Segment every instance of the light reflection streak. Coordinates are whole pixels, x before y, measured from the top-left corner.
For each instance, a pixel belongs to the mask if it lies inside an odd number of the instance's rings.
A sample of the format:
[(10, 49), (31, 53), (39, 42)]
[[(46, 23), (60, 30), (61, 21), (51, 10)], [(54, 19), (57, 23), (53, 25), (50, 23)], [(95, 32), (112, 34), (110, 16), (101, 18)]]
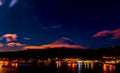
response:
[(81, 73), (81, 64), (82, 63), (78, 62), (78, 73)]
[(67, 67), (69, 71), (71, 67), (71, 63), (68, 63), (67, 66)]
[(8, 66), (9, 62), (10, 61), (2, 61), (2, 66)]
[(72, 63), (72, 73), (75, 73), (77, 65), (77, 63)]
[(18, 63), (12, 63), (11, 66), (17, 68), (18, 67)]
[(115, 66), (114, 66), (110, 64), (103, 64), (103, 73), (114, 73), (115, 69)]
[(4, 5), (3, 4), (3, 0), (0, 0), (0, 6)]
[(0, 61), (0, 70), (2, 67), (2, 61)]
[(84, 63), (84, 65), (85, 69), (89, 69), (90, 67), (89, 63)]
[(90, 66), (90, 67), (93, 71), (94, 67), (94, 63), (91, 63)]
[(45, 66), (49, 66), (51, 62), (52, 61), (49, 61), (45, 60), (44, 63)]
[[(62, 64), (65, 64), (68, 70), (72, 72), (73, 73), (81, 73), (81, 71), (84, 67), (85, 70), (89, 70), (93, 71), (95, 69), (94, 66), (96, 63), (91, 62), (87, 62), (83, 63), (84, 62), (77, 62), (79, 61), (75, 62), (66, 62), (66, 63), (62, 61), (56, 61), (56, 66), (59, 70), (59, 67), (61, 69), (64, 65)], [(5, 61), (0, 61), (0, 70), (1, 70), (5, 67), (19, 68), (18, 67), (18, 63), (13, 62), (15, 63), (12, 62), (12, 63), (7, 60), (3, 60)], [(103, 73), (114, 73), (115, 69), (115, 66), (111, 64), (105, 64), (107, 63), (103, 64), (101, 64), (103, 65), (99, 67), (103, 68), (102, 71), (103, 69)], [(45, 66), (49, 66), (51, 62), (52, 61), (46, 61), (45, 59), (44, 64)], [(82, 66), (83, 65), (85, 66)]]
[(12, 67), (17, 68), (18, 67), (18, 63), (11, 63), (8, 61), (0, 61), (0, 68), (7, 67)]
[(56, 65), (58, 69), (59, 68), (61, 67), (61, 62), (60, 61), (56, 61)]

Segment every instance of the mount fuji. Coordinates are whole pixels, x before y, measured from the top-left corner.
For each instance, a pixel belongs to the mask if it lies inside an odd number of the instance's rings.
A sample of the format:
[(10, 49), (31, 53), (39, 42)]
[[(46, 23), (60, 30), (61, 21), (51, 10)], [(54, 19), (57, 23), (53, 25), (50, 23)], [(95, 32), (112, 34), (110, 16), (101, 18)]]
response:
[(25, 49), (51, 49), (60, 48), (73, 49), (88, 49), (86, 47), (76, 44), (70, 39), (66, 37), (63, 37), (54, 42), (50, 44), (47, 44), (39, 46), (26, 46)]
[(66, 37), (63, 37), (52, 43), (53, 44), (64, 44), (75, 45), (75, 43), (70, 39)]

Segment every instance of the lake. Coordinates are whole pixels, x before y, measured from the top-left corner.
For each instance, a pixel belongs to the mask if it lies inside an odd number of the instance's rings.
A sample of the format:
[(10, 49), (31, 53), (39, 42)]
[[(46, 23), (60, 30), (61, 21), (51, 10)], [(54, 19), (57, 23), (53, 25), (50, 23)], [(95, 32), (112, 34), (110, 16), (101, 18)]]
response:
[(49, 61), (42, 62), (38, 64), (27, 64), (25, 63), (23, 64), (24, 63), (20, 64), (16, 63), (2, 62), (0, 60), (0, 73), (120, 73), (120, 65), (107, 64), (89, 63), (75, 62), (77, 63), (68, 63), (59, 61), (51, 62), (47, 62)]

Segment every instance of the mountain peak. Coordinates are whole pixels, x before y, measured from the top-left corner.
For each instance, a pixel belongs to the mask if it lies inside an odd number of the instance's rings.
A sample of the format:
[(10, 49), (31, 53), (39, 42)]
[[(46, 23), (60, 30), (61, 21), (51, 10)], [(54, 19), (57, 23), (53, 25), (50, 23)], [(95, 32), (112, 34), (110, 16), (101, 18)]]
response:
[(53, 44), (66, 44), (75, 45), (75, 43), (70, 39), (66, 37), (63, 37), (52, 43)]
[(28, 46), (24, 48), (26, 49), (53, 49), (60, 48), (73, 49), (88, 49), (86, 47), (79, 45), (75, 44), (72, 40), (66, 37), (63, 37), (54, 42), (50, 44), (47, 44), (39, 46)]

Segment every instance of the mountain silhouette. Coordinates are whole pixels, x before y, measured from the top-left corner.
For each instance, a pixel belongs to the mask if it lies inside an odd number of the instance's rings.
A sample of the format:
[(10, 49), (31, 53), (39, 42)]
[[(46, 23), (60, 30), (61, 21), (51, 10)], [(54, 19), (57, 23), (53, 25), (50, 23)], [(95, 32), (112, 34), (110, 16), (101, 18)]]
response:
[(75, 43), (70, 39), (66, 37), (63, 37), (52, 43), (53, 44), (66, 44), (75, 45)]
[(28, 46), (24, 48), (26, 49), (51, 49), (60, 48), (73, 49), (86, 49), (86, 47), (76, 44), (70, 39), (66, 37), (63, 37), (54, 42), (50, 44), (46, 44), (39, 46)]

